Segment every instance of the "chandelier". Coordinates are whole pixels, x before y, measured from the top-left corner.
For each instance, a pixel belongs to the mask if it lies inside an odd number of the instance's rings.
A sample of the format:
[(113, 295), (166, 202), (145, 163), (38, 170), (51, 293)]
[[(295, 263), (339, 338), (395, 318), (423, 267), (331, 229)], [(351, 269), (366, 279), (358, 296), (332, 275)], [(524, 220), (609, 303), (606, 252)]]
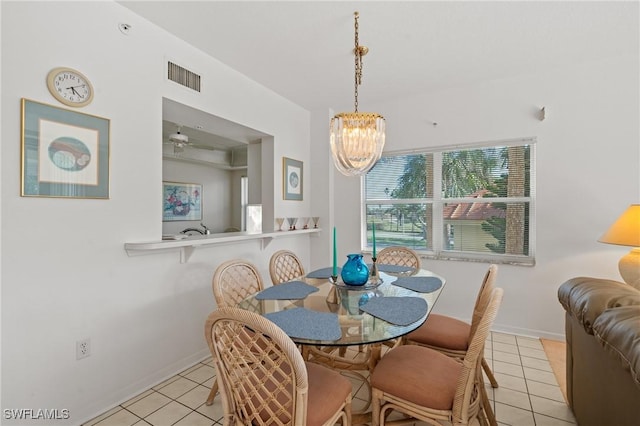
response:
[(358, 32), (358, 25), (359, 13), (355, 11), (355, 46), (354, 50), (355, 58), (355, 111), (348, 113), (340, 113), (331, 118), (330, 129), (330, 142), (332, 154), (336, 168), (343, 174), (347, 176), (357, 176), (366, 174), (381, 156), (385, 141), (385, 122), (384, 117), (376, 113), (358, 112), (358, 87), (361, 83), (362, 75), (362, 57), (368, 53), (368, 47), (359, 45)]

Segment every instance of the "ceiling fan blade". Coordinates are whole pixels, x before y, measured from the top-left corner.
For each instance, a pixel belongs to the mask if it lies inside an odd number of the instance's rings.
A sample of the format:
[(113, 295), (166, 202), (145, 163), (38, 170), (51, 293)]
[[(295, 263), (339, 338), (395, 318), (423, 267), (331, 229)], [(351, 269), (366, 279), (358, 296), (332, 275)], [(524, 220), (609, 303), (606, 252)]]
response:
[(213, 151), (220, 150), (216, 148), (209, 145), (199, 144), (190, 144), (191, 149), (192, 148), (199, 149), (203, 149)]

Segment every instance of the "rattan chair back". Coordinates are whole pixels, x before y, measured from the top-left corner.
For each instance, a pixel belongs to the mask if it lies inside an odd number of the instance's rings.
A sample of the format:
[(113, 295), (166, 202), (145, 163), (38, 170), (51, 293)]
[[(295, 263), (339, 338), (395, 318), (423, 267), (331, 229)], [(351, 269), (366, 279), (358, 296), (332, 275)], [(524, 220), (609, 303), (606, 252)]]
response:
[(281, 250), (276, 252), (270, 257), (269, 270), (272, 283), (275, 285), (301, 277), (305, 275), (304, 268), (300, 260), (292, 251), (286, 250)]
[[(478, 416), (483, 404), (484, 382), (482, 378), (482, 362), (485, 343), (500, 306), (503, 296), (503, 288), (494, 288), (490, 294), (488, 302), (470, 342), (469, 347), (462, 362), (463, 366), (455, 394), (452, 412), (453, 424), (469, 424), (472, 419)], [(492, 414), (486, 413), (491, 421)]]
[[(303, 359), (295, 344), (284, 332), (272, 322), (258, 314), (237, 308), (220, 308), (209, 315), (205, 325), (205, 335), (214, 360), (221, 392), (225, 425), (291, 425), (304, 426), (307, 422), (307, 409), (309, 385), (308, 373)], [(341, 417), (346, 424), (351, 419), (346, 415), (344, 405), (326, 424), (333, 424)], [(350, 411), (350, 395), (347, 407)]]
[(420, 259), (416, 252), (410, 248), (399, 246), (390, 246), (384, 248), (377, 253), (376, 262), (379, 264), (383, 264), (404, 266), (416, 269), (420, 269), (421, 263)]
[(214, 274), (212, 281), (212, 287), (216, 303), (219, 308), (224, 307), (233, 307), (249, 296), (263, 290), (264, 286), (262, 278), (255, 265), (247, 261), (239, 259), (235, 259), (223, 263), (218, 266)]
[[(212, 289), (218, 308), (227, 307), (234, 307), (240, 302), (250, 295), (258, 292), (264, 289), (263, 281), (256, 267), (249, 262), (239, 259), (233, 259), (225, 262), (219, 265), (214, 273), (212, 281)], [(213, 404), (215, 397), (219, 390), (218, 383), (216, 380), (213, 384), (206, 402), (208, 406)]]
[(485, 275), (478, 293), (477, 295), (472, 317), (470, 333), (470, 337), (472, 337), (482, 317), (483, 312), (485, 311), (491, 297), (492, 292), (495, 287), (495, 282), (498, 270), (498, 266), (494, 264), (491, 264), (488, 269)]

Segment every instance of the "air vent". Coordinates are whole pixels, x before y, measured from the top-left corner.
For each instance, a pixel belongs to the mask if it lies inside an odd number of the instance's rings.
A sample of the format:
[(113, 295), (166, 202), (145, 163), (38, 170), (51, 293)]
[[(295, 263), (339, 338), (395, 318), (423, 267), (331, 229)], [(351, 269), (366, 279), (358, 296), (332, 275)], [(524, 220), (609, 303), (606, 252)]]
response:
[(193, 90), (200, 92), (201, 76), (190, 71), (178, 65), (168, 61), (168, 79)]

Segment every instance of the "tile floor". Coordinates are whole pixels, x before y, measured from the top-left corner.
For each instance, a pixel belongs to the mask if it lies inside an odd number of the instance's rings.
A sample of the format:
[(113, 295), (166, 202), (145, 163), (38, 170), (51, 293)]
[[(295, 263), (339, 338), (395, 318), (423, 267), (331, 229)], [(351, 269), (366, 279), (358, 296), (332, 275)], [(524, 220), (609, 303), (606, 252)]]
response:
[[(485, 347), (485, 357), (491, 366), (500, 387), (494, 390), (487, 384), (489, 397), (492, 401), (497, 420), (500, 425), (522, 426), (558, 426), (575, 424), (575, 419), (566, 404), (539, 339), (492, 332)], [(204, 404), (215, 376), (215, 371), (209, 358), (84, 424), (84, 426), (141, 426), (145, 425), (162, 426), (201, 426), (222, 425), (222, 410), (218, 396), (211, 407)], [(360, 380), (349, 376), (353, 382), (354, 408), (362, 407), (369, 391)], [(415, 426), (426, 424), (421, 422)]]

